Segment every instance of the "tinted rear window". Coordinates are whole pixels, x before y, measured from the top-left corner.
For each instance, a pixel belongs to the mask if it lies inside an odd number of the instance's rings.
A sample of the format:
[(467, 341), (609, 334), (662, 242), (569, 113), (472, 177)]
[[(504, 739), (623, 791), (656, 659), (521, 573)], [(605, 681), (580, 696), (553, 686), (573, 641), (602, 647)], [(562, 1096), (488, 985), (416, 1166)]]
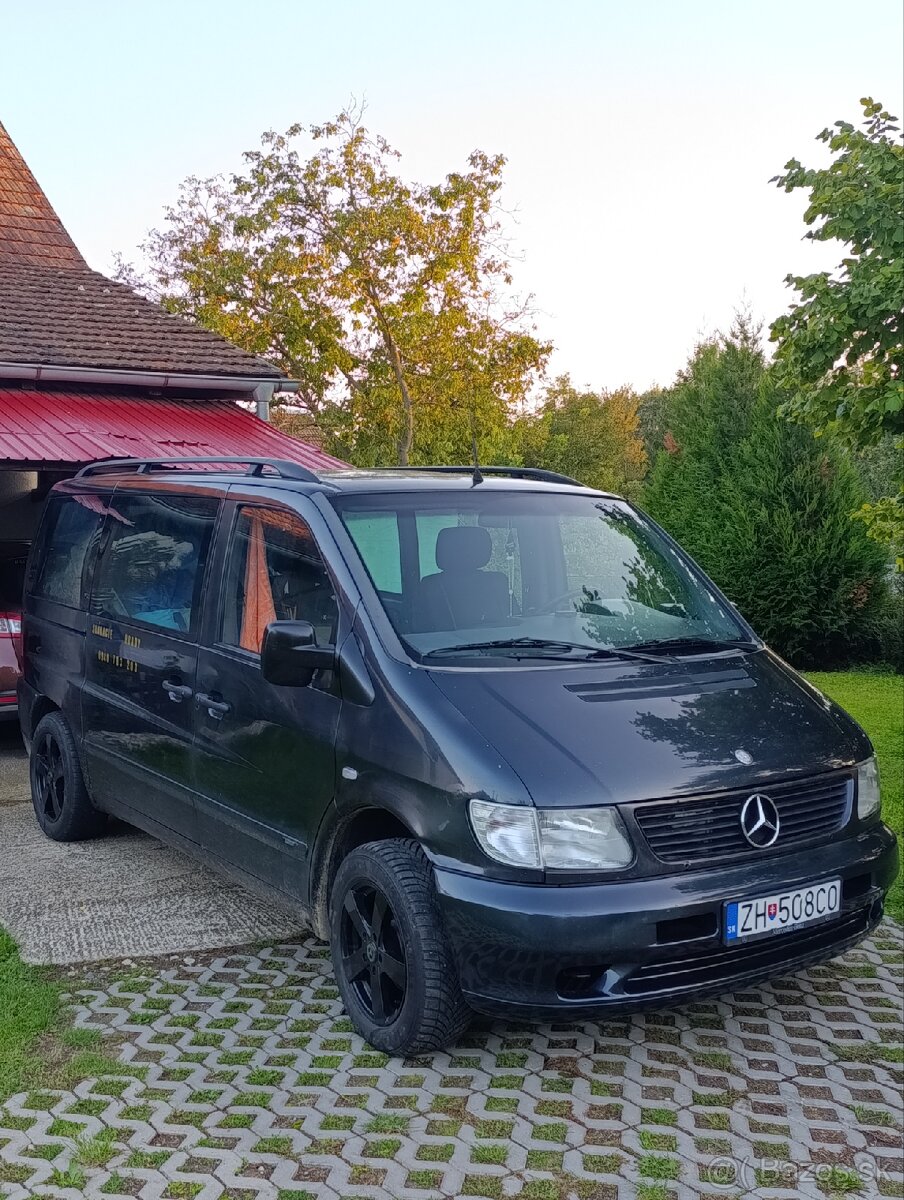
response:
[(97, 495), (58, 494), (49, 498), (30, 563), (28, 593), (74, 608), (82, 608), (84, 603), (84, 574), (90, 551), (98, 539), (103, 522), (105, 498)]

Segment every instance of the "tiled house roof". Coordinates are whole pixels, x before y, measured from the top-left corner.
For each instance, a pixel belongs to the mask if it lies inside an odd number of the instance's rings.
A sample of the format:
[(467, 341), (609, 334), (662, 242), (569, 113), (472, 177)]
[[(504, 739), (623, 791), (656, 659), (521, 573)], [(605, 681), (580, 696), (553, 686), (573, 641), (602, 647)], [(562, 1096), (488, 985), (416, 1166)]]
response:
[(280, 369), (184, 318), (171, 315), (122, 284), (112, 282), (88, 267), (5, 130), (0, 124), (0, 362), (23, 364), (194, 375), (237, 376), (260, 380), (285, 378)]
[(0, 263), (68, 269), (86, 269), (87, 265), (1, 123), (0, 124)]
[(128, 288), (84, 267), (76, 270), (5, 265), (0, 255), (0, 362), (205, 375), (224, 375), (276, 380), (284, 377), (277, 367), (245, 352), (224, 339), (183, 318), (168, 313)]

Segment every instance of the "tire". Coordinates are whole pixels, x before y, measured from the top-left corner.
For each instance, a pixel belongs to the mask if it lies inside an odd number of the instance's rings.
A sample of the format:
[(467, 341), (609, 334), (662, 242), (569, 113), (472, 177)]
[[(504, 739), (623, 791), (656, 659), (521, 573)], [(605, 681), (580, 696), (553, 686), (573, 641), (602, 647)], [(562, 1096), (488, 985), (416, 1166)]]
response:
[(444, 931), (429, 861), (416, 841), (395, 839), (366, 844), (352, 851), (340, 864), (331, 894), (331, 951), (340, 994), (356, 1031), (377, 1050), (397, 1055), (413, 1055), (449, 1047), (467, 1027), (472, 1015), (459, 989), (457, 969)]
[(84, 840), (100, 836), (107, 820), (92, 804), (83, 777), (73, 736), (65, 718), (57, 711), (44, 716), (37, 726), (32, 741), (29, 759), (29, 771), (33, 805), (39, 826), (50, 839), (62, 842)]

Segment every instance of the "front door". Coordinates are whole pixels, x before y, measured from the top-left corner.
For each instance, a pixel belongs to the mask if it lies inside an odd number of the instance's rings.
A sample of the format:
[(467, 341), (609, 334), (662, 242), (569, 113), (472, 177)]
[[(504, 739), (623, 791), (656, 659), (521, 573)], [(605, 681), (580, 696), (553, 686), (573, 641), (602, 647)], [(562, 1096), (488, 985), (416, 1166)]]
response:
[(261, 675), (259, 655), (264, 628), (273, 619), (308, 620), (316, 630), (318, 644), (335, 645), (340, 610), (335, 590), (308, 523), (293, 509), (272, 502), (235, 504), (233, 513), (224, 515), (225, 560), (221, 560), (223, 585), (216, 606), (212, 591), (208, 638), (200, 651), (195, 696), (196, 784), (202, 845), (217, 857), (300, 899), (306, 897), (309, 848), (334, 789), (335, 741), (341, 703), (334, 671), (320, 671), (308, 688), (270, 685)]
[(86, 641), (86, 679), (83, 695), (84, 742), (91, 788), (103, 806), (150, 829), (160, 826), (197, 842), (192, 780), (193, 703), (204, 575), (220, 501), (210, 496), (182, 496), (163, 489), (149, 495), (118, 487), (110, 505), (93, 583)]

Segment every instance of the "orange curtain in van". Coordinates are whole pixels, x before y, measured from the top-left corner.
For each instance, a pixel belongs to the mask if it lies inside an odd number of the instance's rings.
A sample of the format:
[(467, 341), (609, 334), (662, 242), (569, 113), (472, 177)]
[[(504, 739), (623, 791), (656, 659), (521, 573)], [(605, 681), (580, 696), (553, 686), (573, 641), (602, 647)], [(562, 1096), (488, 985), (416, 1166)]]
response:
[(264, 633), (267, 625), (276, 619), (275, 606), (268, 572), (263, 524), (259, 516), (253, 515), (250, 520), (244, 587), (244, 602), (239, 643), (242, 648), (256, 653), (260, 652)]

